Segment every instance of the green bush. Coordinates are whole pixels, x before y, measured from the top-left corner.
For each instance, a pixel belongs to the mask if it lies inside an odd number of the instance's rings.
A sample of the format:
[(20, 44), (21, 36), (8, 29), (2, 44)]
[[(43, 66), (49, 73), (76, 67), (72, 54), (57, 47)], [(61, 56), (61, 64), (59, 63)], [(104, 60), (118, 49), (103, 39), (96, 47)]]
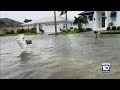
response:
[(101, 34), (120, 34), (120, 32), (115, 32), (117, 31), (113, 32), (101, 32)]
[(112, 30), (116, 30), (116, 26), (114, 26), (113, 25)]
[(69, 32), (72, 30), (69, 30), (71, 29), (67, 30)]
[(11, 30), (10, 34), (14, 34), (14, 30)]
[(10, 32), (5, 32), (6, 34), (10, 34)]
[(28, 29), (24, 29), (25, 34), (26, 33), (29, 33), (31, 31)]
[(18, 29), (17, 32), (20, 33), (24, 33), (26, 31), (23, 29)]
[(92, 28), (86, 28), (86, 31), (92, 31)]
[(118, 25), (117, 30), (120, 30), (120, 26), (119, 27)]
[(31, 30), (31, 33), (37, 33), (37, 31), (36, 27), (32, 27), (34, 28), (31, 28), (30, 32)]
[(107, 30), (110, 30), (110, 27), (107, 27)]

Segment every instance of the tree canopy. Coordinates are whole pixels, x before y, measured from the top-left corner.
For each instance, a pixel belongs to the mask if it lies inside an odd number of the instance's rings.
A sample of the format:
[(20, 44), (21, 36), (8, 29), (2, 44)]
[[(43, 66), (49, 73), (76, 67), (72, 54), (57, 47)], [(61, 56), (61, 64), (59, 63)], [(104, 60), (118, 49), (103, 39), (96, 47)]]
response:
[(25, 19), (24, 21), (25, 23), (33, 21), (30, 19)]

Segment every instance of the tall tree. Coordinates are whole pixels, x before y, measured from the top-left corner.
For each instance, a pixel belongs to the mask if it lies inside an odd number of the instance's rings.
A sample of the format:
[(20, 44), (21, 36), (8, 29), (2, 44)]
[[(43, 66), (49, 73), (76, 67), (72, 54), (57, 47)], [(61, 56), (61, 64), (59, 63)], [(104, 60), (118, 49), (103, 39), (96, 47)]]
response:
[(83, 32), (82, 24), (83, 26), (83, 24), (87, 24), (88, 23), (87, 18), (83, 17), (84, 16), (80, 16), (78, 17), (74, 17), (75, 19), (73, 23), (73, 24), (77, 24), (78, 26), (79, 32)]
[(56, 11), (54, 11), (54, 15), (55, 27), (55, 35), (57, 35), (57, 28), (56, 17)]
[(61, 15), (65, 14), (66, 20), (65, 19), (66, 27), (66, 31), (68, 29), (67, 26), (67, 11), (61, 11), (60, 15)]

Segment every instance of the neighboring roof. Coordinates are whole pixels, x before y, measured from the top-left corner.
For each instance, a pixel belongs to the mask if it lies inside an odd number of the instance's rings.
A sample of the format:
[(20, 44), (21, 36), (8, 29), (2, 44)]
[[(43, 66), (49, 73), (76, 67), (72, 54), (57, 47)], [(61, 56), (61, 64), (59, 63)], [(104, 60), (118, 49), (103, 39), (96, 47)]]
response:
[(77, 14), (80, 15), (87, 15), (94, 14), (94, 11), (84, 11), (84, 12)]
[[(36, 24), (40, 23), (38, 24), (49, 23), (54, 22), (54, 16), (50, 16), (52, 17), (46, 17), (36, 20), (34, 20), (30, 22), (22, 24), (23, 25), (29, 25)], [(56, 22), (65, 22), (65, 18), (64, 17), (56, 16)], [(72, 22), (72, 20), (67, 19), (68, 22)]]
[(0, 22), (1, 21), (10, 25), (11, 26), (22, 26), (20, 25), (24, 23), (22, 23), (8, 18), (0, 18)]

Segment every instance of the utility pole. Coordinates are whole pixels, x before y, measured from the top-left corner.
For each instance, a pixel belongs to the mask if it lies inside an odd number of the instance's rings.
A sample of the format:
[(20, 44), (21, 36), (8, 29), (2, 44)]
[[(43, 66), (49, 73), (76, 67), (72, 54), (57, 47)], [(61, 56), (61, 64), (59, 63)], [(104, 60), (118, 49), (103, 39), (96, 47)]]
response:
[(57, 29), (56, 18), (56, 11), (54, 11), (54, 15), (55, 27), (55, 35), (57, 35)]
[(65, 13), (66, 17), (66, 31), (67, 29), (67, 12)]

